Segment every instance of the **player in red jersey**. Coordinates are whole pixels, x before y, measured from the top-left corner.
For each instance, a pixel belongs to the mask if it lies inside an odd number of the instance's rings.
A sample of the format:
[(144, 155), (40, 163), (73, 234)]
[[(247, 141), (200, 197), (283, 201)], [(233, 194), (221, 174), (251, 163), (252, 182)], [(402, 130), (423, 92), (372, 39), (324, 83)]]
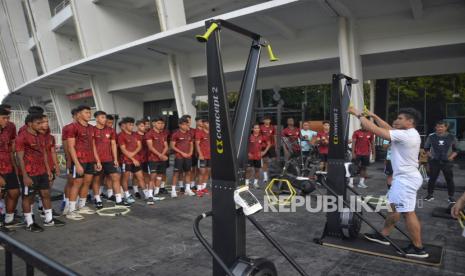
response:
[(3, 227), (11, 228), (15, 226), (19, 223), (14, 220), (14, 214), (20, 193), (20, 187), (17, 173), (18, 169), (16, 163), (13, 146), (16, 135), (15, 131), (16, 127), (9, 120), (10, 110), (0, 108), (0, 199), (5, 197), (6, 205), (6, 209), (4, 223), (0, 222), (1, 226), (0, 231), (10, 232)]
[(107, 176), (111, 182), (110, 188), (115, 192), (115, 199), (116, 205), (130, 205), (122, 200), (120, 180), (119, 165), (117, 153), (116, 133), (113, 128), (108, 127), (106, 123), (107, 119), (107, 114), (102, 111), (98, 111), (93, 114), (96, 120), (96, 125), (94, 129), (94, 134), (95, 146), (103, 169), (94, 177), (92, 186), (94, 197), (94, 202), (97, 209), (104, 208), (100, 194), (100, 186), (103, 176)]
[(71, 171), (72, 162), (71, 157), (69, 153), (68, 146), (68, 139), (70, 135), (70, 131), (73, 123), (77, 121), (77, 112), (74, 107), (71, 111), (73, 121), (69, 124), (65, 125), (62, 129), (62, 145), (65, 157), (66, 163), (66, 167), (67, 181), (64, 188), (64, 198), (62, 203), (62, 207), (61, 209), (63, 214), (67, 214), (69, 210), (69, 197), (73, 179)]
[[(163, 130), (162, 132), (165, 138), (168, 143), (168, 145), (170, 144), (171, 134), (170, 130), (166, 127), (166, 125), (165, 121), (163, 121), (161, 122)], [(167, 179), (167, 175), (166, 173), (162, 176), (162, 180), (160, 186), (160, 194), (167, 194), (168, 192), (165, 187), (165, 186)], [(168, 158), (165, 162), (166, 169), (167, 171), (170, 166), (170, 161), (169, 159), (171, 151), (168, 147), (168, 151), (167, 154)]]
[[(352, 138), (352, 157), (360, 168), (360, 180), (358, 184), (358, 188), (367, 188), (365, 182), (367, 175), (367, 168), (370, 163), (370, 158), (371, 154), (375, 152), (374, 138), (374, 134), (368, 131), (362, 127), (361, 129), (354, 131)], [(349, 186), (353, 187), (353, 178), (351, 177), (349, 181)]]
[(168, 150), (169, 150), (167, 138), (163, 132), (164, 128), (164, 123), (163, 118), (159, 117), (160, 118), (155, 118), (152, 122), (153, 127), (150, 131), (145, 134), (144, 139), (147, 145), (148, 149), (148, 153), (147, 157), (148, 161), (148, 169), (150, 173), (149, 194), (152, 198), (147, 201), (147, 204), (153, 204), (153, 200), (161, 200), (165, 198), (159, 197), (160, 187), (163, 175), (166, 175), (166, 161), (169, 159), (168, 154)]
[(202, 196), (204, 194), (208, 194), (208, 190), (206, 188), (209, 177), (211, 163), (210, 165), (210, 161), (211, 160), (210, 147), (209, 124), (208, 120), (202, 120), (202, 129), (197, 129), (195, 137), (195, 142), (196, 148), (198, 155), (198, 167), (200, 171), (199, 182), (197, 186), (197, 192), (196, 192), (198, 196)]
[(141, 199), (141, 194), (140, 196), (139, 188), (141, 189), (144, 195), (145, 200), (149, 200), (148, 188), (150, 180), (150, 176), (148, 171), (147, 160), (147, 145), (144, 141), (144, 137), (147, 131), (146, 128), (146, 119), (142, 120), (138, 120), (136, 123), (136, 131), (135, 133), (136, 137), (141, 144), (141, 149), (136, 156), (136, 159), (140, 162), (144, 179), (145, 180), (141, 183), (138, 182), (137, 179), (133, 179), (133, 189), (134, 195), (137, 199)]
[(320, 157), (320, 170), (327, 170), (327, 162), (329, 146), (329, 140), (330, 122), (328, 121), (323, 121), (323, 131), (318, 132), (316, 138), (316, 142), (318, 146), (318, 149)]
[(178, 179), (183, 180), (186, 184), (185, 189), (185, 193), (190, 196), (196, 195), (192, 191), (190, 186), (191, 176), (192, 161), (193, 147), (193, 142), (191, 132), (190, 134), (189, 122), (187, 118), (181, 117), (179, 120), (179, 129), (172, 135), (171, 140), (171, 147), (175, 153), (175, 163), (173, 173), (173, 178), (171, 196), (173, 198), (177, 197), (176, 190), (176, 184)]
[[(110, 176), (106, 175), (104, 175), (104, 182), (106, 189), (106, 195), (107, 199), (111, 200), (116, 202), (116, 198), (114, 194), (114, 192), (122, 194), (121, 193), (121, 191), (114, 191), (113, 188), (113, 182)], [(107, 114), (106, 117), (106, 121), (105, 126), (114, 130), (114, 121), (115, 119), (113, 115), (109, 114)], [(118, 147), (117, 149), (117, 158), (118, 156)], [(104, 196), (102, 193), (101, 196)], [(119, 158), (115, 159), (118, 160), (118, 159)]]
[(285, 157), (286, 161), (288, 158), (289, 160), (290, 154), (289, 150), (296, 152), (300, 151), (300, 146), (298, 142), (298, 140), (300, 137), (300, 129), (297, 127), (295, 127), (295, 123), (293, 118), (288, 118), (287, 121), (287, 127), (282, 130), (281, 136), (287, 138), (289, 146), (293, 147), (291, 148), (293, 149), (288, 149), (285, 145), (284, 147)]
[[(190, 186), (191, 190), (196, 188), (196, 179), (198, 175), (198, 171), (197, 167), (198, 157), (195, 148), (191, 158), (192, 161), (191, 174), (190, 180), (191, 179), (190, 183), (184, 183), (186, 184), (190, 184)], [(192, 118), (190, 115), (186, 114), (181, 117), (182, 118), (186, 118), (188, 122), (189, 128), (189, 133), (191, 137), (193, 144), (195, 139), (195, 134), (197, 130), (198, 127), (201, 127), (201, 122), (200, 125), (196, 125), (196, 128), (192, 128)], [(182, 182), (180, 184), (181, 188), (181, 192), (182, 192), (186, 191)], [(197, 118), (196, 121), (197, 123)]]
[(22, 172), (23, 184), (22, 195), (23, 193), (22, 206), (26, 224), (25, 230), (33, 232), (42, 232), (43, 228), (36, 224), (33, 220), (31, 207), (33, 203), (35, 193), (39, 192), (41, 198), (44, 206), (45, 219), (43, 225), (47, 227), (50, 226), (63, 226), (64, 223), (53, 218), (49, 188), (50, 188), (49, 182), (52, 178), (52, 173), (48, 164), (48, 159), (43, 140), (39, 138), (39, 133), (43, 128), (42, 124), (44, 115), (35, 113), (27, 116), (26, 120), (28, 128), (16, 137), (16, 150), (19, 163)]
[(117, 141), (121, 151), (122, 161), (122, 185), (127, 203), (134, 203), (135, 201), (134, 197), (130, 194), (128, 188), (128, 184), (129, 178), (132, 172), (134, 178), (140, 183), (144, 183), (144, 179), (140, 161), (137, 158), (137, 154), (142, 148), (141, 142), (133, 131), (135, 119), (128, 117), (121, 119), (121, 132), (119, 133)]
[(275, 126), (271, 124), (271, 117), (267, 116), (266, 115), (263, 119), (263, 123), (260, 127), (260, 131), (261, 135), (267, 138), (270, 143), (270, 148), (265, 155), (262, 160), (264, 161), (263, 164), (263, 180), (266, 184), (268, 181), (268, 171), (269, 163), (274, 161), (276, 158), (276, 128)]
[[(30, 106), (27, 111), (28, 111), (28, 114), (44, 114), (44, 109), (42, 107), (38, 106)], [(20, 127), (18, 131), (18, 135), (25, 131), (28, 127), (26, 123), (21, 127)]]
[[(85, 218), (81, 214), (94, 214), (95, 212), (86, 206), (87, 195), (94, 176), (96, 172), (101, 170), (101, 164), (95, 148), (93, 126), (89, 124), (92, 115), (90, 107), (86, 106), (80, 106), (76, 108), (77, 114), (77, 121), (71, 125), (68, 140), (68, 149), (72, 162), (71, 170), (73, 178), (73, 183), (70, 190), (70, 196), (69, 209), (66, 215), (67, 218), (73, 220), (81, 220)], [(77, 197), (79, 193), (79, 204), (77, 207)]]
[(249, 138), (248, 151), (248, 161), (249, 159), (248, 165), (246, 181), (246, 185), (249, 185), (250, 181), (253, 176), (253, 186), (256, 188), (260, 188), (258, 183), (260, 170), (262, 167), (262, 157), (266, 154), (269, 149), (271, 145), (269, 140), (264, 136), (260, 135), (260, 126), (258, 123), (254, 123), (252, 133)]

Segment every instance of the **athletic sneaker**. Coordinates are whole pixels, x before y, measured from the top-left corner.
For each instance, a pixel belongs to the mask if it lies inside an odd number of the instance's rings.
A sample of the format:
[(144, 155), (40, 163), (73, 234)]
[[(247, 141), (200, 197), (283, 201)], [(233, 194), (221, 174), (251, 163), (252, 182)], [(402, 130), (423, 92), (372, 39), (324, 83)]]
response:
[(129, 204), (133, 204), (135, 201), (134, 197), (131, 195), (130, 196), (126, 198), (126, 200)]
[(198, 191), (197, 190), (197, 185), (193, 185), (195, 186), (192, 186), (191, 190), (194, 192)]
[(185, 191), (185, 194), (189, 196), (193, 196), (196, 194), (191, 190), (189, 189)]
[(177, 198), (177, 194), (176, 191), (172, 191), (171, 194), (171, 198)]
[(427, 201), (433, 201), (434, 200), (434, 196), (432, 195), (428, 195), (422, 200)]
[(147, 205), (153, 205), (154, 203), (154, 198), (153, 197), (149, 197), (147, 200)]
[(125, 200), (123, 200), (121, 202), (114, 204), (117, 206), (121, 206), (130, 207), (133, 205), (129, 203)]
[(66, 215), (66, 218), (72, 220), (77, 220), (75, 221), (82, 220), (85, 218), (82, 215), (77, 212), (77, 210), (76, 210), (72, 212), (68, 212)]
[(203, 189), (201, 190), (196, 191), (196, 194), (198, 197), (202, 197), (204, 193)]
[(65, 223), (57, 219), (54, 218), (49, 222), (44, 221), (43, 224), (45, 227), (49, 227), (53, 226), (60, 227), (65, 225)]
[(162, 194), (168, 194), (168, 190), (167, 192), (166, 188), (160, 188), (159, 193)]
[[(53, 209), (52, 210), (52, 216), (56, 218), (56, 217), (60, 217), (62, 215), (60, 214)], [(40, 212), (40, 217), (44, 219), (45, 217), (45, 213), (42, 209)]]
[(360, 183), (356, 186), (359, 188), (368, 188), (368, 186), (367, 185), (363, 183)]
[(97, 213), (95, 211), (86, 206), (80, 208), (76, 211), (80, 214), (89, 214), (89, 215)]
[(106, 194), (102, 192), (100, 195), (102, 199), (107, 199), (107, 195)]
[[(429, 255), (425, 250), (423, 246), (423, 248), (419, 248), (415, 246), (412, 244), (411, 244), (405, 248), (402, 249), (406, 254), (407, 257), (424, 258), (428, 258), (429, 256)], [(397, 251), (397, 253), (402, 254), (401, 252)]]
[(115, 195), (113, 195), (107, 199), (110, 201), (116, 202), (116, 198)]
[(448, 197), (448, 203), (451, 204), (455, 204), (456, 202), (456, 200), (452, 197)]
[(367, 240), (381, 244), (386, 245), (390, 245), (390, 243), (384, 236), (377, 233), (365, 233), (364, 236)]
[(34, 222), (30, 225), (29, 226), (25, 226), (25, 230), (31, 232), (36, 233), (43, 232), (44, 230), (43, 228)]
[(95, 207), (98, 209), (102, 209), (103, 208), (103, 204), (102, 201), (94, 201)]
[(161, 201), (165, 199), (165, 197), (154, 196), (153, 199), (155, 201)]
[(21, 221), (16, 218), (14, 218), (13, 221), (12, 221), (8, 223), (4, 222), (2, 226), (3, 226), (9, 229), (13, 228), (17, 228), (23, 226), (25, 226), (22, 221)]
[(180, 193), (185, 193), (185, 187), (181, 187), (180, 189)]
[(137, 193), (134, 193), (135, 198), (140, 199), (141, 199), (141, 194), (139, 192), (135, 192)]
[(16, 231), (14, 230), (6, 227), (2, 224), (0, 224), (0, 232), (6, 233), (9, 234), (7, 233), (12, 233)]

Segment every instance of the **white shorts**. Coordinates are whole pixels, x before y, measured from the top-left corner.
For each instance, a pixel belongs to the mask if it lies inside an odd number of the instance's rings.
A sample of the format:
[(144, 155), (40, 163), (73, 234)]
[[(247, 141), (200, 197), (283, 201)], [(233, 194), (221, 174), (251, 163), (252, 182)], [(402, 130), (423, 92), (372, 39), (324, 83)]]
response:
[(420, 188), (422, 184), (422, 179), (420, 174), (417, 175), (394, 177), (393, 181), (388, 193), (387, 198), (389, 203), (394, 205), (397, 212), (401, 213), (408, 212), (413, 212), (415, 209), (417, 201), (417, 192)]

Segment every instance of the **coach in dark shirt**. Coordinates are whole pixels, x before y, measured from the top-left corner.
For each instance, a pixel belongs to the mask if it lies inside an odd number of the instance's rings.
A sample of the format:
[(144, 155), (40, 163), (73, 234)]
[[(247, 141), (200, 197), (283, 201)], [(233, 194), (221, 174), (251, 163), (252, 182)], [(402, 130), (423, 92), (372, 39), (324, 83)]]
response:
[(448, 124), (444, 121), (437, 121), (435, 128), (435, 132), (429, 135), (425, 143), (424, 148), (428, 152), (429, 160), (429, 168), (430, 172), (428, 186), (428, 194), (425, 200), (430, 201), (434, 200), (433, 193), (435, 184), (440, 172), (442, 171), (447, 184), (448, 194), (449, 198), (448, 199), (449, 203), (455, 203), (454, 195), (455, 187), (453, 179), (452, 162), (457, 155), (456, 145), (457, 141), (456, 137), (448, 132), (447, 133)]

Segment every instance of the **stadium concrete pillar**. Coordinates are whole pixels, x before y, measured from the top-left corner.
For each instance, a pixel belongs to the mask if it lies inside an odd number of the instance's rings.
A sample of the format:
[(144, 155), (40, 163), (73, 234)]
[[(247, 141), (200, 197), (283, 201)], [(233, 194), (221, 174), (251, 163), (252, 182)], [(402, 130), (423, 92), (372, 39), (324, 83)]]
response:
[(107, 82), (105, 78), (106, 77), (90, 76), (90, 84), (92, 89), (95, 105), (97, 110), (102, 110), (109, 114), (115, 114), (116, 110), (113, 95), (108, 93), (108, 89)]
[[(352, 86), (351, 102), (354, 107), (362, 111), (364, 107), (363, 92), (363, 78), (361, 57), (358, 51), (356, 24), (353, 19), (350, 19), (346, 17), (340, 16), (339, 21), (338, 43), (340, 66), (341, 73), (345, 74), (360, 81)], [(349, 138), (354, 131), (360, 127), (359, 120), (351, 116), (349, 127)]]
[[(189, 65), (187, 56), (178, 53), (173, 55), (172, 53), (168, 55), (168, 61), (177, 110), (179, 115), (188, 114), (195, 118), (196, 112), (194, 105), (193, 106), (195, 91), (195, 84), (193, 79), (189, 75)], [(186, 24), (186, 19), (183, 0), (156, 0), (156, 4), (161, 30), (166, 31)]]
[(70, 102), (65, 93), (60, 93), (60, 92), (53, 89), (51, 91), (50, 89), (50, 94), (52, 101), (53, 106), (57, 117), (58, 123), (60, 127), (61, 128), (72, 121), (71, 110)]

